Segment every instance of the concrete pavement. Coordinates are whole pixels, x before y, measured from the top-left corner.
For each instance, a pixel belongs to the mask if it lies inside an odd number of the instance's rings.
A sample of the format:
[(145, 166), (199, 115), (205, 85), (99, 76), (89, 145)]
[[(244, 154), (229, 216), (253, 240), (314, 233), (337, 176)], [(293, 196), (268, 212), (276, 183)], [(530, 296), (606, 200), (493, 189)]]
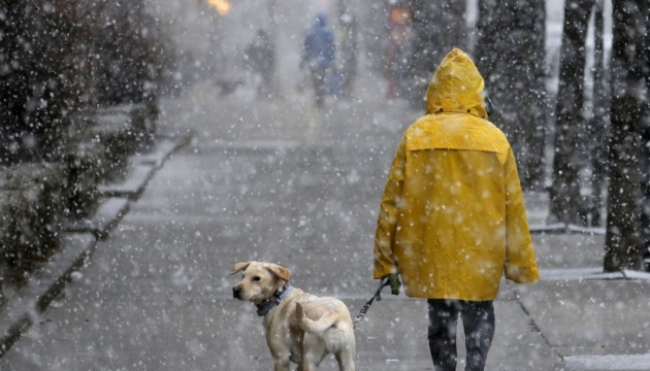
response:
[[(79, 270), (61, 298), (42, 314), (33, 313), (34, 324), (0, 360), (0, 370), (270, 370), (271, 358), (265, 344), (261, 322), (250, 304), (232, 300), (230, 288), (236, 279), (226, 276), (234, 262), (253, 259), (277, 262), (293, 270), (293, 284), (315, 294), (341, 297), (355, 315), (377, 287), (371, 278), (372, 244), (377, 210), (387, 170), (401, 133), (418, 114), (400, 101), (384, 102), (382, 80), (369, 73), (362, 75), (355, 101), (330, 102), (325, 113), (313, 110), (307, 95), (273, 101), (255, 101), (246, 90), (221, 99), (211, 84), (196, 86), (180, 99), (166, 102), (161, 129), (173, 135), (191, 129), (195, 140), (166, 162), (107, 239), (98, 242), (86, 266)], [(543, 277), (542, 282), (528, 286), (517, 286), (504, 282), (496, 302), (497, 332), (488, 362), (487, 370), (649, 370), (650, 281), (642, 279), (613, 279), (595, 274), (602, 263), (603, 238), (573, 233), (569, 235), (535, 235), (535, 243)], [(383, 301), (374, 304), (357, 331), (357, 370), (433, 370), (426, 345), (426, 302), (385, 294)], [(531, 218), (543, 220), (546, 204), (543, 195), (528, 194)], [(321, 370), (335, 370), (333, 359), (326, 359)], [(463, 368), (461, 344), (459, 370)]]

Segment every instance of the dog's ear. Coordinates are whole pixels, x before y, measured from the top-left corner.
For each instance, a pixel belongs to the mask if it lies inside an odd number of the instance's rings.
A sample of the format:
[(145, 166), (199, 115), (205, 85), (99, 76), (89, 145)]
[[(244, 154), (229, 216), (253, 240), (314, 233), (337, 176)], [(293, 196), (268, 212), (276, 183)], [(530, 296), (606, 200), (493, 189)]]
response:
[(251, 263), (250, 261), (248, 262), (242, 262), (236, 263), (232, 269), (232, 271), (227, 275), (232, 275), (237, 273), (241, 271), (246, 269)]
[(288, 269), (275, 264), (269, 264), (264, 267), (269, 271), (275, 276), (287, 282), (289, 282), (291, 277), (291, 273)]

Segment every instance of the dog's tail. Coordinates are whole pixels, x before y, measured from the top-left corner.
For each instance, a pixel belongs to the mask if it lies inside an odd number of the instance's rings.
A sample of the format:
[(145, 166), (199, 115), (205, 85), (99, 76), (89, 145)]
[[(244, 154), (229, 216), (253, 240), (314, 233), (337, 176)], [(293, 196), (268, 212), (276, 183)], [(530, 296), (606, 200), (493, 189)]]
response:
[(328, 313), (324, 314), (321, 318), (317, 320), (313, 320), (307, 317), (304, 313), (303, 307), (300, 303), (296, 303), (296, 315), (299, 323), (302, 329), (306, 332), (316, 334), (323, 334), (327, 330), (335, 326), (337, 319), (336, 313)]

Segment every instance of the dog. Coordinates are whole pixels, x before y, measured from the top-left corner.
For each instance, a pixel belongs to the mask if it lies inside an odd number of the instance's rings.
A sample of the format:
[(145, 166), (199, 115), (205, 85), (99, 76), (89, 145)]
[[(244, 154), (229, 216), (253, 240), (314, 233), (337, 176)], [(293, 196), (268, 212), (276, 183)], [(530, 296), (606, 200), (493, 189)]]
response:
[(243, 272), (243, 277), (232, 289), (234, 298), (256, 304), (258, 315), (263, 317), (266, 340), (274, 362), (274, 371), (289, 371), (291, 362), (298, 364), (297, 371), (315, 371), (327, 354), (334, 354), (340, 371), (355, 371), (354, 361), (356, 349), (353, 321), (346, 305), (337, 299), (329, 297), (316, 297), (290, 285), (291, 273), (288, 269), (272, 263), (250, 261), (236, 263), (229, 275)]

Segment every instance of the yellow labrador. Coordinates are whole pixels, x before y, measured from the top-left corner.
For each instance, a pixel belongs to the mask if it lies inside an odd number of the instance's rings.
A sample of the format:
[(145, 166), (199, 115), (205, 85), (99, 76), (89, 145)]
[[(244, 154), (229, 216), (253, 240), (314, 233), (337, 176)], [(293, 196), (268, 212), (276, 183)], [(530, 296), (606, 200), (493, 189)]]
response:
[(355, 345), (354, 327), (349, 310), (339, 299), (313, 296), (290, 285), (291, 271), (276, 264), (251, 261), (235, 264), (230, 275), (243, 271), (243, 277), (233, 288), (233, 298), (254, 303), (258, 308), (257, 314), (264, 317), (263, 322), (266, 334), (266, 339), (273, 358), (275, 371), (289, 371), (291, 361), (298, 364), (298, 371), (315, 371), (326, 355), (334, 353), (341, 371), (354, 371)]

